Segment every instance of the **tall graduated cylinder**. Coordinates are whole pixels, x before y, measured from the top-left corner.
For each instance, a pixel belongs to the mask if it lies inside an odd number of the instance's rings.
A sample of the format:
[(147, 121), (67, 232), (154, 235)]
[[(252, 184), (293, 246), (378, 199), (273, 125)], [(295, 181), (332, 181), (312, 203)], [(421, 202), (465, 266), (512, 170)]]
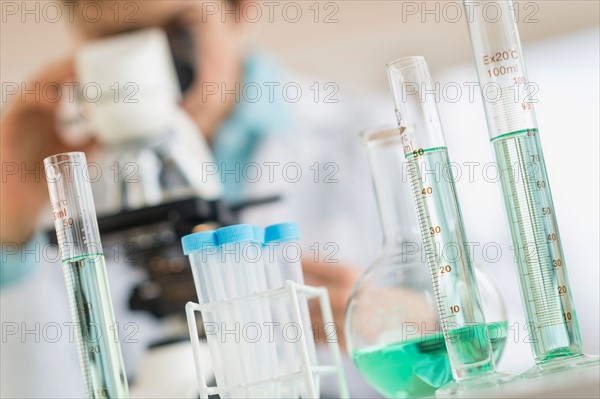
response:
[(446, 146), (430, 76), (425, 60), (421, 57), (408, 57), (388, 64), (388, 74), (396, 108), (396, 112), (404, 154), (407, 161), (408, 172), (424, 248), (432, 280), (439, 317), (455, 379), (459, 380), (484, 373), (491, 373), (495, 370), (490, 340), (487, 331), (472, 260), (470, 255)]
[(85, 155), (79, 152), (54, 155), (44, 160), (53, 216), (63, 268), (72, 320), (75, 324), (75, 329), (79, 358), (88, 398), (128, 398), (128, 386), (118, 338), (118, 325), (115, 320), (108, 283), (105, 262), (98, 227), (90, 181), (94, 176), (88, 168)]
[[(534, 329), (532, 342), (534, 355), (538, 363), (558, 357), (578, 356), (582, 350), (582, 345), (566, 269), (566, 261), (563, 250), (533, 106), (538, 88), (535, 82), (529, 82), (524, 61), (512, 1), (465, 1), (475, 62), (481, 88), (490, 138), (497, 162), (501, 171), (501, 186), (504, 204), (514, 248), (522, 295), (529, 326)], [(492, 19), (482, 9), (496, 9)]]

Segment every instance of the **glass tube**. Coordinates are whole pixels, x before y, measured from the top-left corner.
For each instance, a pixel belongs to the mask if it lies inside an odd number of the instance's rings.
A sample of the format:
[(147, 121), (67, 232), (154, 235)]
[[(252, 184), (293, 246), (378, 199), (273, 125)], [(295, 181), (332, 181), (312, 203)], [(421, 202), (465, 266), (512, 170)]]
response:
[(115, 320), (98, 226), (85, 154), (80, 152), (74, 152), (55, 155), (45, 159), (44, 163), (52, 210), (72, 317), (74, 323), (80, 363), (88, 398), (125, 398), (129, 397), (127, 381), (118, 338), (118, 325)]
[[(288, 222), (267, 226), (264, 232), (265, 243), (263, 252), (267, 265), (270, 289), (282, 288), (287, 280), (304, 286), (304, 278), (301, 261), (301, 249), (299, 228), (297, 224)], [(298, 293), (299, 308), (302, 321), (303, 339), (306, 343), (310, 362), (312, 366), (317, 366), (318, 362), (315, 341), (313, 334), (308, 301), (304, 293)], [(292, 342), (287, 339), (280, 340), (284, 347), (285, 356), (284, 366), (291, 372), (299, 372), (302, 368), (301, 348), (298, 342)], [(291, 304), (287, 298), (280, 303), (278, 318), (284, 322), (278, 329), (282, 333), (287, 324), (293, 322)], [(320, 376), (314, 375), (315, 389), (319, 393), (320, 385)], [(300, 397), (307, 397), (307, 387), (302, 387)], [(298, 392), (294, 393), (291, 397), (298, 397)], [(296, 381), (293, 381), (292, 385), (295, 389)]]
[[(255, 229), (251, 225), (243, 224), (220, 228), (216, 232), (219, 247), (221, 275), (227, 291), (228, 299), (247, 297), (243, 302), (237, 303), (235, 307), (237, 314), (236, 327), (239, 323), (242, 332), (251, 327), (254, 332), (254, 327), (258, 328), (259, 335), (256, 339), (250, 338), (246, 339), (243, 333), (240, 342), (241, 362), (244, 374), (247, 379), (246, 383), (251, 383), (271, 378), (277, 374), (278, 366), (277, 354), (274, 346), (269, 342), (269, 338), (262, 334), (262, 329), (272, 323), (272, 319), (269, 299), (258, 294), (265, 292), (267, 288), (265, 266), (262, 257), (261, 245), (256, 239)], [(278, 396), (279, 383), (272, 382), (268, 384), (257, 385), (249, 387), (247, 393), (249, 398), (270, 398)]]
[(455, 382), (441, 389), (441, 394), (452, 394), (475, 386), (480, 387), (496, 385), (501, 378), (495, 372), (492, 348), (485, 321), (471, 257), (467, 244), (467, 240), (457, 196), (440, 119), (438, 115), (434, 92), (426, 62), (423, 57), (408, 57), (388, 64), (388, 74), (396, 108), (396, 113), (404, 155), (408, 164), (408, 172), (424, 248), (434, 289), (436, 303)]
[(525, 375), (535, 375), (589, 363), (598, 365), (598, 357), (589, 357), (582, 354), (582, 346), (576, 311), (573, 302), (567, 271), (567, 264), (562, 245), (533, 106), (536, 84), (528, 79), (518, 31), (514, 16), (512, 1), (465, 1), (472, 47), (481, 89), (490, 138), (501, 173), (501, 191), (514, 248), (522, 298), (531, 332), (532, 348), (537, 365)]
[[(233, 325), (235, 318), (226, 303), (222, 302), (218, 308), (202, 312), (202, 318), (205, 328), (207, 343), (210, 351), (217, 387), (224, 388), (219, 394), (221, 398), (240, 397), (244, 395), (242, 390), (232, 388), (244, 382), (240, 366), (236, 359), (236, 348), (231, 343), (224, 340), (220, 328)], [(214, 231), (192, 233), (182, 238), (182, 245), (184, 254), (189, 256), (193, 276), (200, 304), (205, 304), (223, 301), (226, 297), (222, 279), (220, 278), (216, 236)], [(226, 371), (224, 363), (229, 364)]]

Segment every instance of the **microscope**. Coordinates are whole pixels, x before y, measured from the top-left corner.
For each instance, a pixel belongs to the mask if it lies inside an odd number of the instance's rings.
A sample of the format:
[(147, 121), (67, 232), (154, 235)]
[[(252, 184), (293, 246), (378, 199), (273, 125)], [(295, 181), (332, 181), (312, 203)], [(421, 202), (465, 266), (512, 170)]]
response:
[[(78, 85), (76, 101), (63, 105), (62, 124), (68, 136), (75, 136), (91, 132), (101, 144), (100, 152), (90, 155), (88, 168), (96, 205), (100, 232), (105, 249), (117, 244), (119, 251), (116, 261), (141, 270), (147, 278), (135, 285), (129, 297), (129, 308), (135, 311), (146, 312), (161, 320), (181, 319), (181, 326), (185, 323), (185, 303), (197, 300), (190, 264), (181, 247), (181, 237), (190, 233), (237, 223), (239, 212), (249, 206), (262, 204), (277, 200), (272, 198), (232, 206), (221, 201), (223, 189), (212, 154), (201, 133), (191, 118), (179, 105), (184, 92), (194, 80), (194, 44), (187, 32), (177, 29), (148, 29), (118, 35), (85, 44), (77, 53), (76, 66)], [(160, 342), (151, 343), (152, 348), (183, 340), (181, 335), (172, 334)], [(47, 237), (55, 241), (56, 235), (51, 231)], [(174, 363), (171, 359), (157, 363)]]

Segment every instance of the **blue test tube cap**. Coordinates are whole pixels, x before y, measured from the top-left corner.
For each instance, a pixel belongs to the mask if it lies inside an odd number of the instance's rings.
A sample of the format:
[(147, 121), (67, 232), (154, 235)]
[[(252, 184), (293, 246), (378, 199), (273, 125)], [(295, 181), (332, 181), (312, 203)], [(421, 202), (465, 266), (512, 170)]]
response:
[(216, 231), (217, 241), (219, 245), (242, 242), (252, 242), (256, 241), (255, 236), (255, 232), (253, 226), (248, 224), (240, 224), (238, 225), (234, 225), (221, 228)]
[(286, 223), (275, 224), (265, 228), (265, 243), (276, 242), (295, 241), (300, 239), (299, 228), (297, 223), (290, 222)]
[(181, 239), (184, 255), (188, 255), (192, 252), (204, 250), (210, 247), (215, 247), (217, 244), (216, 235), (214, 231), (208, 231), (204, 232), (200, 232), (187, 235)]
[(254, 231), (254, 237), (255, 241), (262, 245), (263, 244), (265, 243), (265, 230), (263, 227), (257, 226), (252, 226)]

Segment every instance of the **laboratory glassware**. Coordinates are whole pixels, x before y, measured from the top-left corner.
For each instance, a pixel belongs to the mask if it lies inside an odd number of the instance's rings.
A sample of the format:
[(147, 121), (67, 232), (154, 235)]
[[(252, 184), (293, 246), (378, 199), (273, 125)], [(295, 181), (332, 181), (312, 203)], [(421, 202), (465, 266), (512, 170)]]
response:
[[(299, 228), (296, 223), (288, 222), (268, 226), (263, 230), (264, 242), (264, 248), (263, 252), (267, 269), (268, 284), (270, 289), (282, 288), (288, 280), (304, 286), (304, 279), (301, 261), (302, 250), (299, 242), (300, 236)], [(299, 293), (299, 304), (301, 316), (304, 323), (303, 330), (307, 336), (303, 337), (307, 344), (310, 363), (315, 366), (318, 364), (315, 342), (313, 335), (308, 302), (307, 298)], [(283, 345), (285, 366), (292, 372), (298, 372), (302, 366), (302, 362), (299, 345), (289, 340), (284, 340)], [(292, 320), (292, 310), (288, 301), (283, 298), (278, 307), (279, 318), (283, 320)], [(319, 379), (316, 375), (315, 380), (316, 390), (319, 391)], [(303, 387), (304, 391), (299, 397), (306, 397), (306, 387)], [(286, 328), (283, 324), (280, 329)], [(292, 390), (297, 390), (294, 385)], [(290, 397), (298, 397), (297, 394)]]
[(437, 394), (450, 395), (461, 391), (496, 386), (506, 380), (507, 376), (496, 373), (492, 347), (484, 316), (472, 261), (465, 232), (444, 136), (437, 110), (435, 92), (424, 57), (408, 57), (388, 63), (388, 73), (395, 104), (400, 137), (405, 157), (420, 231), (435, 295), (436, 304), (453, 374), (455, 380), (440, 389)]
[(44, 163), (53, 215), (72, 318), (74, 325), (80, 363), (88, 398), (125, 398), (129, 397), (128, 386), (118, 336), (119, 327), (115, 319), (108, 282), (104, 256), (100, 239), (88, 167), (84, 153), (75, 152), (59, 154), (46, 158)]
[[(213, 369), (217, 384), (222, 387), (226, 387), (219, 396), (226, 398), (233, 397), (240, 397), (244, 395), (244, 390), (232, 388), (244, 382), (243, 371), (240, 363), (237, 359), (236, 348), (232, 343), (227, 341), (223, 335), (223, 329), (235, 330), (234, 325), (236, 318), (236, 313), (230, 305), (224, 305), (216, 312), (211, 311), (202, 313), (203, 324), (211, 326), (205, 330), (207, 342), (211, 355)], [(204, 304), (213, 303), (227, 299), (225, 287), (221, 272), (220, 255), (218, 251), (217, 237), (214, 231), (205, 231), (187, 235), (182, 238), (182, 245), (184, 254), (189, 256), (192, 272), (198, 295), (199, 303)]]
[[(219, 257), (221, 274), (227, 294), (227, 298), (232, 299), (263, 293), (267, 291), (266, 267), (262, 255), (262, 244), (254, 226), (246, 224), (222, 227), (216, 231), (217, 241), (219, 245)], [(273, 321), (268, 299), (259, 295), (234, 305), (235, 320), (244, 332), (248, 328), (258, 329), (258, 338), (247, 339), (242, 335), (240, 346), (242, 349), (240, 354), (246, 382), (257, 381), (270, 378), (277, 374), (278, 367), (275, 347), (270, 341), (266, 330)], [(274, 382), (269, 386), (262, 385), (248, 388), (248, 397), (270, 398), (278, 396), (279, 384)]]
[[(368, 383), (385, 396), (391, 398), (433, 396), (437, 389), (453, 380), (452, 373), (435, 303), (433, 289), (422, 247), (407, 174), (407, 164), (404, 157), (403, 147), (397, 127), (384, 127), (367, 130), (360, 135), (366, 150), (383, 234), (383, 245), (377, 257), (355, 285), (347, 307), (345, 322), (345, 332), (347, 349), (355, 364)], [(483, 308), (489, 322), (487, 326), (495, 361), (499, 360), (504, 350), (507, 334), (507, 318), (500, 292), (490, 277), (475, 264), (477, 282), (480, 288)]]
[[(318, 397), (318, 379), (330, 376), (336, 376), (341, 397), (348, 397), (343, 371), (340, 366), (341, 359), (336, 333), (328, 343), (336, 365), (320, 365), (311, 359), (310, 341), (314, 343), (310, 329), (310, 315), (307, 307), (304, 313), (302, 307), (309, 298), (318, 298), (321, 305), (321, 311), (326, 322), (333, 324), (331, 311), (326, 289), (305, 286), (290, 279), (302, 280), (300, 265), (294, 261), (299, 260), (300, 254), (288, 257), (281, 253), (283, 259), (291, 261), (289, 265), (280, 265), (264, 259), (265, 229), (249, 225), (235, 225), (208, 232), (193, 233), (182, 238), (183, 251), (190, 257), (200, 304), (188, 303), (186, 309), (201, 397), (216, 393), (224, 397), (272, 398), (303, 397)], [(217, 386), (208, 388), (204, 375), (199, 346), (198, 331), (194, 314), (197, 310), (202, 313), (210, 354), (215, 370)], [(299, 238), (297, 226), (291, 222), (268, 227), (269, 246), (281, 242), (290, 242)], [(243, 333), (237, 340), (234, 333), (252, 325), (262, 330), (259, 339), (255, 340)], [(298, 335), (289, 337), (289, 341), (284, 343), (289, 322), (295, 324), (292, 329)], [(290, 358), (287, 351), (277, 352), (278, 347), (297, 349)], [(285, 282), (281, 276), (276, 282), (269, 275), (274, 271), (278, 276), (286, 275)], [(273, 326), (276, 322), (284, 325), (283, 332)], [(285, 272), (294, 270), (290, 275), (278, 272), (280, 266)], [(274, 255), (272, 259), (280, 259)]]
[[(500, 185), (508, 223), (513, 243), (522, 299), (526, 313), (536, 365), (524, 374), (533, 376), (585, 365), (599, 366), (599, 357), (583, 355), (580, 333), (567, 272), (567, 262), (563, 249), (534, 110), (536, 84), (528, 79), (512, 1), (465, 1), (473, 53), (481, 90), (491, 144), (500, 170)], [(495, 17), (486, 16), (485, 9), (495, 9)]]
[[(328, 325), (334, 324), (328, 293), (326, 287), (312, 287), (296, 284), (288, 279), (283, 287), (234, 299), (201, 305), (189, 301), (186, 305), (186, 313), (193, 352), (200, 397), (204, 399), (238, 390), (247, 391), (267, 385), (277, 384), (294, 385), (300, 387), (307, 387), (306, 395), (300, 397), (315, 398), (320, 398), (319, 392), (316, 388), (315, 378), (335, 377), (340, 398), (345, 399), (350, 397), (347, 388), (342, 364), (342, 360), (336, 332), (332, 331), (328, 338), (327, 342), (331, 356), (331, 364), (320, 364), (316, 366), (311, 363), (306, 339), (301, 339), (296, 343), (301, 347), (300, 356), (302, 364), (300, 371), (287, 373), (280, 367), (277, 375), (258, 381), (251, 381), (232, 387), (208, 386), (204, 372), (204, 365), (208, 359), (202, 354), (195, 312), (221, 312), (223, 305), (234, 305), (260, 297), (268, 300), (271, 305), (278, 303), (286, 297), (292, 307), (292, 322), (299, 326), (304, 326), (300, 310), (299, 296), (318, 300), (324, 322)], [(299, 396), (284, 395), (284, 390), (276, 391), (274, 395), (269, 398), (298, 398)], [(263, 358), (254, 361), (254, 366), (260, 368), (263, 364)], [(245, 397), (240, 394), (234, 397)], [(251, 394), (246, 397), (254, 398)], [(297, 391), (302, 394), (301, 390)]]

